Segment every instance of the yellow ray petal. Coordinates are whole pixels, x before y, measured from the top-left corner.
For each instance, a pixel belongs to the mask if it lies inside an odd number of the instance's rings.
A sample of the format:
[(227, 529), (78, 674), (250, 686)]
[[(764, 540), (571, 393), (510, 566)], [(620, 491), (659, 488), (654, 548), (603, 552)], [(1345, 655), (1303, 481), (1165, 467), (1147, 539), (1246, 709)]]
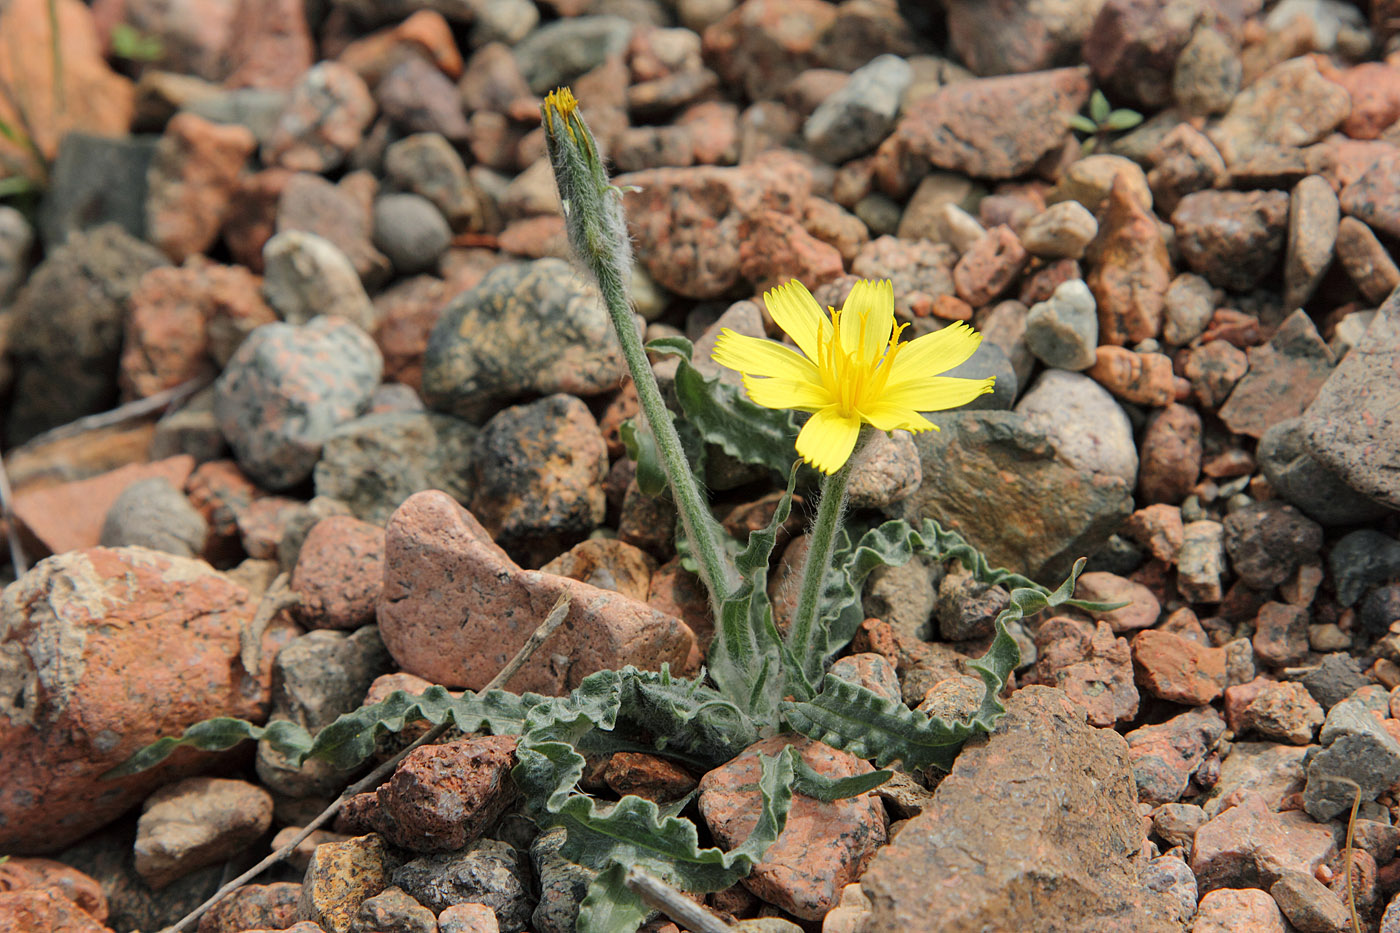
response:
[(743, 382), (749, 397), (754, 403), (768, 408), (813, 411), (830, 406), (833, 402), (831, 395), (821, 386), (808, 381), (782, 378), (755, 378), (745, 375)]
[(976, 379), (952, 377), (929, 377), (887, 389), (879, 397), (878, 404), (917, 412), (938, 411), (959, 407), (986, 393), (993, 391), (995, 377)]
[(894, 301), (891, 281), (858, 280), (846, 299), (841, 312), (841, 343), (847, 353), (855, 353), (859, 359), (867, 361), (878, 359), (888, 343), (894, 323)]
[(796, 448), (799, 455), (815, 468), (824, 473), (831, 474), (839, 470), (849, 458), (859, 434), (861, 422), (859, 416), (843, 416), (833, 407), (827, 407), (814, 413), (800, 432), (796, 442)]
[(861, 410), (862, 418), (881, 431), (906, 430), (916, 433), (929, 430), (937, 430), (937, 426), (912, 409), (882, 401)]
[(977, 350), (983, 336), (962, 322), (956, 322), (934, 333), (921, 336), (901, 347), (894, 361), (887, 385), (893, 389), (909, 381), (926, 379), (953, 368), (966, 361)]
[(795, 351), (775, 341), (742, 335), (726, 328), (722, 330), (711, 356), (714, 361), (731, 369), (751, 375), (820, 382), (820, 375), (815, 365)]
[(764, 294), (764, 302), (770, 314), (781, 329), (790, 336), (805, 355), (813, 360), (817, 358), (818, 347), (831, 324), (829, 320), (814, 298), (802, 283), (793, 280)]

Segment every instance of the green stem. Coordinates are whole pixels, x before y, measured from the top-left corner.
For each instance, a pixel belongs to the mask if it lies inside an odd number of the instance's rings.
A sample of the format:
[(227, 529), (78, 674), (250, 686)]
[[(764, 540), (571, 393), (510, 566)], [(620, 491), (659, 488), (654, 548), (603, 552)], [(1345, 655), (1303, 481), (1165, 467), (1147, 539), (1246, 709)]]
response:
[(603, 299), (615, 329), (647, 423), (655, 440), (665, 472), (677, 506), (684, 531), (697, 558), (701, 578), (709, 594), (713, 617), (719, 621), (722, 601), (737, 585), (737, 578), (717, 533), (717, 525), (699, 488), (637, 331), (625, 288), (609, 264), (599, 263), (594, 269)]
[(849, 476), (855, 461), (868, 440), (872, 429), (864, 424), (852, 454), (838, 471), (823, 480), (817, 514), (810, 534), (808, 550), (802, 576), (799, 601), (788, 638), (794, 656), (798, 659), (809, 682), (814, 683), (820, 680), (823, 646), (817, 644), (817, 613), (819, 601), (832, 562), (840, 519), (846, 505)]

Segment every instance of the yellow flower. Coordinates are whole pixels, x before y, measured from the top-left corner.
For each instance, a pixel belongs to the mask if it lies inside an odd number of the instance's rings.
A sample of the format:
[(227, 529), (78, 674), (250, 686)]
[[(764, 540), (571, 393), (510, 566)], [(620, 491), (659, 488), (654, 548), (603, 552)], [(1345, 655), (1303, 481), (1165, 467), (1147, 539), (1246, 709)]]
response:
[(975, 379), (939, 376), (967, 360), (980, 345), (981, 335), (961, 322), (902, 344), (898, 340), (905, 325), (895, 326), (892, 282), (857, 281), (840, 312), (833, 308), (829, 319), (803, 284), (794, 281), (766, 292), (764, 301), (775, 322), (793, 339), (801, 353), (774, 341), (743, 336), (725, 328), (711, 357), (720, 364), (743, 373), (745, 387), (751, 400), (764, 407), (794, 409), (813, 413), (796, 440), (797, 453), (816, 469), (832, 475), (846, 463), (856, 444), (862, 422), (884, 431), (900, 429), (916, 432), (938, 428), (919, 413), (955, 408), (993, 390), (994, 377)]

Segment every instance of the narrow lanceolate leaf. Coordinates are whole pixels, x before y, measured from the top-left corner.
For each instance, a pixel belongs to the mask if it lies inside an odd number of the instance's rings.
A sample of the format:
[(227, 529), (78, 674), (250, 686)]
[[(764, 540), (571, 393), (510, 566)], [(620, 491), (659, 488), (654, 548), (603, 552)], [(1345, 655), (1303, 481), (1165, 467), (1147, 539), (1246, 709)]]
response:
[(887, 781), (894, 773), (889, 770), (879, 770), (843, 778), (832, 778), (818, 772), (799, 756), (796, 760), (794, 788), (796, 792), (826, 803), (861, 795), (875, 789)]
[(785, 663), (791, 660), (777, 630), (767, 592), (768, 565), (779, 529), (789, 516), (796, 475), (795, 467), (790, 473), (788, 485), (767, 527), (751, 533), (748, 544), (735, 560), (741, 579), (740, 587), (723, 601), (715, 635), (707, 659), (710, 675), (722, 694), (745, 711), (758, 723), (775, 723), (780, 697), (795, 689), (802, 698), (811, 697), (813, 690), (803, 679), (801, 665)]
[[(693, 347), (685, 338), (673, 337), (651, 341), (647, 348), (650, 352), (677, 356), (679, 361), (674, 384), (676, 397), (687, 422), (695, 427), (706, 442), (717, 446), (741, 462), (765, 466), (780, 474), (787, 473), (795, 458), (794, 443), (800, 428), (794, 411), (766, 408), (749, 401), (741, 388), (722, 382), (718, 377), (706, 379), (691, 363)], [(816, 474), (804, 466), (801, 478), (806, 482), (814, 481)]]
[[(861, 757), (873, 759), (880, 768), (897, 760), (911, 768), (934, 766), (947, 770), (966, 739), (979, 732), (990, 732), (1005, 709), (998, 697), (1020, 660), (1019, 650), (1006, 625), (1038, 610), (1076, 602), (1070, 597), (1086, 560), (1078, 560), (1066, 581), (1052, 593), (1024, 578), (1018, 578), (1031, 585), (1011, 589), (1009, 606), (995, 618), (996, 635), (986, 654), (967, 665), (983, 679), (983, 694), (979, 710), (967, 721), (951, 722), (910, 709), (902, 703), (828, 674), (817, 697), (807, 702), (783, 702), (783, 713), (790, 726), (798, 732)], [(1005, 582), (1017, 576), (1003, 573)]]
[(208, 751), (222, 751), (233, 747), (243, 741), (267, 739), (279, 753), (299, 763), (311, 747), (312, 739), (307, 730), (293, 722), (285, 720), (274, 721), (264, 728), (237, 718), (219, 717), (191, 725), (180, 737), (164, 737), (140, 749), (120, 765), (102, 774), (103, 779), (123, 777), (155, 767), (178, 747), (186, 746)]
[(603, 925), (615, 911), (632, 923), (633, 903), (614, 890), (615, 866), (637, 867), (682, 890), (698, 894), (724, 889), (746, 875), (783, 830), (791, 803), (796, 754), (790, 747), (775, 757), (760, 756), (761, 774), (758, 784), (763, 803), (755, 828), (743, 844), (727, 852), (714, 847), (700, 848), (696, 826), (688, 820), (662, 816), (655, 802), (628, 795), (604, 811), (589, 798), (579, 795), (569, 797), (552, 817), (552, 825), (565, 825), (568, 836), (559, 853), (565, 858), (603, 873), (590, 885), (586, 910), (581, 910), (578, 929), (624, 933), (637, 927)]
[(1069, 124), (1072, 129), (1078, 132), (1089, 134), (1094, 134), (1098, 132), (1098, 126), (1092, 120), (1080, 114), (1073, 114), (1069, 120)]

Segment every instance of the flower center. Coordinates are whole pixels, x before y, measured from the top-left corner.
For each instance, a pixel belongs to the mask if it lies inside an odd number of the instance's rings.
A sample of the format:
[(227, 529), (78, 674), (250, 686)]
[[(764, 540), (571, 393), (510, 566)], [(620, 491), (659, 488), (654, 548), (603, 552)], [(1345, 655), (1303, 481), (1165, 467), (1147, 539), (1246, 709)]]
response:
[(853, 347), (844, 346), (842, 339), (842, 322), (845, 311), (832, 308), (831, 328), (818, 345), (818, 358), (816, 362), (824, 384), (836, 402), (839, 413), (844, 417), (853, 417), (877, 400), (884, 390), (900, 347), (899, 338), (906, 324), (893, 327), (886, 343), (877, 346), (873, 353), (866, 353), (868, 328), (872, 326), (869, 309), (857, 310), (859, 325)]

